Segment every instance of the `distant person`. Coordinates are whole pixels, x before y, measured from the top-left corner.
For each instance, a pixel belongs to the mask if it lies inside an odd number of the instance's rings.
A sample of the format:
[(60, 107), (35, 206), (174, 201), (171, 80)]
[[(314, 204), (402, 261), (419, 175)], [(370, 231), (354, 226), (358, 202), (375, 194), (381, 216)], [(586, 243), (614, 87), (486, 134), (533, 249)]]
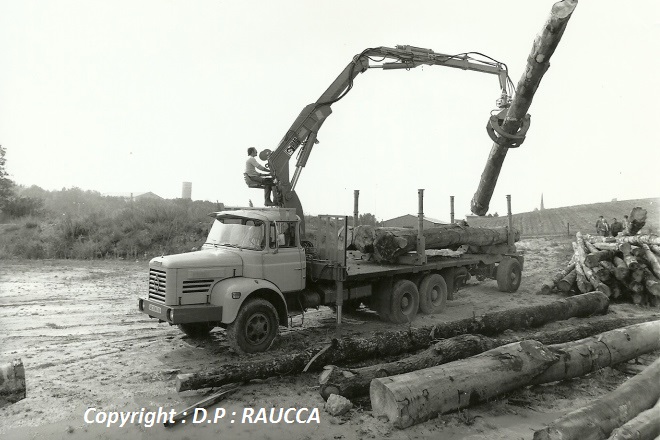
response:
[(259, 163), (256, 158), (258, 153), (256, 148), (250, 147), (247, 151), (249, 156), (246, 162), (244, 177), (249, 187), (251, 182), (263, 185), (264, 188), (265, 206), (275, 206), (271, 199), (273, 180), (271, 175), (259, 173), (257, 170), (268, 172), (270, 172), (270, 170)]
[(621, 222), (620, 222), (615, 218), (613, 218), (610, 227), (611, 236), (616, 237), (619, 233), (623, 231), (623, 226)]
[(622, 224), (623, 231), (627, 231), (628, 229), (629, 223), (628, 219), (628, 215), (624, 215), (623, 217)]
[(601, 227), (602, 231), (602, 235), (606, 237), (610, 235), (610, 226), (606, 219), (603, 219)]
[(602, 236), (606, 235), (603, 233), (607, 231), (607, 229), (604, 225), (606, 222), (603, 216), (601, 215), (600, 215), (595, 225), (597, 234)]

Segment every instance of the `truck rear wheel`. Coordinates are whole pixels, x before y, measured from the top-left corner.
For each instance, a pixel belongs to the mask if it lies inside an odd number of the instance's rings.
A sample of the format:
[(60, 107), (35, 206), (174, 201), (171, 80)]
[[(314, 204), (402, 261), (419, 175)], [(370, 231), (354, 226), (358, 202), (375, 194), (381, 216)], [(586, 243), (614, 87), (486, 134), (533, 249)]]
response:
[(390, 311), (388, 319), (394, 323), (404, 323), (411, 322), (416, 315), (419, 307), (419, 292), (415, 283), (409, 280), (403, 279), (395, 282), (392, 291), (390, 303)]
[(507, 257), (500, 262), (497, 268), (496, 275), (498, 290), (505, 292), (514, 292), (518, 290), (521, 282), (521, 266), (517, 259)]
[(422, 313), (429, 314), (433, 314), (438, 313), (445, 309), (448, 294), (446, 282), (442, 276), (438, 274), (430, 274), (422, 279), (419, 291), (419, 308)]
[(209, 335), (210, 331), (213, 327), (207, 323), (189, 323), (187, 324), (179, 324), (177, 325), (180, 330), (187, 335), (192, 338), (203, 338)]
[(232, 349), (237, 352), (250, 353), (254, 353), (266, 351), (272, 344), (279, 331), (279, 324), (277, 312), (274, 306), (266, 300), (259, 298), (248, 299), (241, 307), (233, 323), (229, 324), (226, 332), (228, 341)]

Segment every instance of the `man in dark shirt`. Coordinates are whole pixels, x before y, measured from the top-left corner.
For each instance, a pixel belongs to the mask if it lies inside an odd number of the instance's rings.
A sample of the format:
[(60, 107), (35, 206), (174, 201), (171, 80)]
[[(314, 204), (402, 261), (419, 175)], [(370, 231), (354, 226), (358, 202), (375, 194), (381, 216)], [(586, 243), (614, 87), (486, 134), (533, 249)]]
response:
[(612, 224), (610, 225), (611, 235), (614, 237), (623, 230), (623, 226), (621, 222), (620, 222), (615, 218), (612, 219)]

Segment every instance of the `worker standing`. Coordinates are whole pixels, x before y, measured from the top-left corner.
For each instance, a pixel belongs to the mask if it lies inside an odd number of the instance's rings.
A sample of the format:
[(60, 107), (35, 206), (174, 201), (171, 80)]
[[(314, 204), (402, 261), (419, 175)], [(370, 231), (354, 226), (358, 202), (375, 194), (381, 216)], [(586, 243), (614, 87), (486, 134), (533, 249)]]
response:
[(263, 185), (264, 189), (265, 203), (264, 201), (265, 206), (275, 206), (271, 199), (273, 180), (270, 174), (263, 174), (258, 172), (257, 169), (268, 173), (271, 171), (259, 163), (256, 158), (258, 152), (256, 148), (250, 147), (247, 151), (249, 156), (246, 162), (244, 177), (249, 187), (251, 182)]

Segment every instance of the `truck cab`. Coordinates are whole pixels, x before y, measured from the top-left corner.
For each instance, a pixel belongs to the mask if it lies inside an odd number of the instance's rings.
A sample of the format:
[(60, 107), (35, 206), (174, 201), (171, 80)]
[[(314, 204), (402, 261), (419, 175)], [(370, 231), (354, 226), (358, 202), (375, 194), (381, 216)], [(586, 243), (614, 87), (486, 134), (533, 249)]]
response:
[(300, 221), (293, 208), (234, 208), (212, 213), (214, 220), (206, 241), (199, 251), (156, 257), (149, 262), (149, 282), (148, 297), (139, 299), (139, 309), (151, 317), (176, 326), (192, 337), (204, 336), (215, 326), (225, 327), (230, 345), (238, 351), (249, 352), (263, 351), (269, 347), (277, 334), (279, 325), (286, 325), (288, 315), (286, 293), (303, 291), (306, 280), (306, 265), (305, 252), (300, 241)]

